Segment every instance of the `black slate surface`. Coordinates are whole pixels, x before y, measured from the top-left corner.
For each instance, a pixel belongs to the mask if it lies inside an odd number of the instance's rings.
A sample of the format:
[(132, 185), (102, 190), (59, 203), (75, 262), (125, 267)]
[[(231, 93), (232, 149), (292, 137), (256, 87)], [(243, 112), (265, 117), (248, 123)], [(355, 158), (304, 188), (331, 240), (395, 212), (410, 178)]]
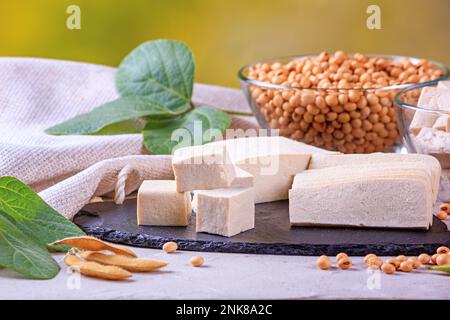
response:
[(418, 230), (367, 229), (343, 228), (290, 227), (288, 215), (288, 201), (281, 201), (256, 205), (256, 228), (230, 238), (195, 232), (195, 216), (191, 216), (191, 224), (187, 227), (156, 227), (138, 226), (136, 222), (136, 200), (127, 200), (123, 205), (117, 206), (111, 202), (93, 204), (89, 205), (75, 217), (75, 222), (87, 233), (107, 241), (141, 247), (160, 248), (166, 241), (176, 241), (182, 250), (189, 250), (215, 252), (290, 255), (334, 255), (343, 251), (353, 255), (364, 255), (370, 252), (380, 255), (417, 255), (424, 252), (432, 253), (441, 245), (450, 245), (450, 234), (445, 224), (435, 218), (432, 229), (428, 231)]

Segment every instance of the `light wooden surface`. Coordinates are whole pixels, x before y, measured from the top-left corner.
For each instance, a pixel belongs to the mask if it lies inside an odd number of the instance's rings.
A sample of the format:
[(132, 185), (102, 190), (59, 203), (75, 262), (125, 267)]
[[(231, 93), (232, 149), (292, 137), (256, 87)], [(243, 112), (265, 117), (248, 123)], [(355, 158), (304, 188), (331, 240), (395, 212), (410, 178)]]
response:
[[(140, 256), (165, 259), (171, 263), (164, 271), (147, 274), (135, 274), (131, 280), (122, 282), (104, 281), (73, 274), (63, 265), (60, 273), (54, 280), (42, 281), (24, 279), (7, 270), (0, 270), (0, 299), (219, 299), (394, 299), (450, 299), (450, 275), (436, 273), (423, 269), (409, 273), (397, 273), (393, 275), (386, 275), (379, 273), (368, 273), (364, 267), (361, 256), (352, 258), (354, 265), (350, 270), (344, 271), (335, 268), (326, 271), (318, 270), (315, 266), (315, 257), (257, 255), (210, 253), (201, 253), (206, 262), (204, 267), (194, 268), (189, 265), (189, 258), (198, 253), (184, 251), (173, 254), (165, 254), (161, 250), (143, 249), (135, 249)], [(63, 255), (55, 255), (56, 259), (61, 262)]]

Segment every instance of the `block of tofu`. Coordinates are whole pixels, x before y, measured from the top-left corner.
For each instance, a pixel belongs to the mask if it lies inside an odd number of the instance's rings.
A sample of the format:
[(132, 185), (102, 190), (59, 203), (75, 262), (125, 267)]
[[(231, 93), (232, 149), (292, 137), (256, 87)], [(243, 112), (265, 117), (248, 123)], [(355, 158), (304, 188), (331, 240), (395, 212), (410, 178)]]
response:
[(232, 189), (233, 188), (242, 188), (253, 187), (254, 185), (254, 176), (246, 171), (236, 166), (235, 169), (235, 177), (231, 184)]
[(446, 169), (442, 170), (441, 180), (440, 191), (440, 200), (444, 202), (450, 202), (450, 169)]
[(273, 136), (275, 137), (249, 137), (224, 140), (211, 143), (211, 144), (225, 146), (232, 162), (238, 167), (253, 175), (254, 179), (255, 197), (255, 202), (260, 203), (288, 199), (288, 191), (292, 183), (294, 175), (306, 169), (310, 160), (311, 154), (339, 154), (336, 152), (332, 152), (318, 148), (283, 137)]
[[(431, 87), (424, 87), (421, 92), (419, 100), (417, 105), (421, 108), (428, 110), (450, 110), (450, 90), (441, 88)], [(439, 117), (441, 115), (437, 112), (416, 111), (410, 125), (410, 130), (414, 135), (418, 135), (421, 129), (426, 127), (431, 128)]]
[[(438, 190), (434, 194), (432, 187), (432, 182), (430, 169), (422, 163), (415, 162), (406, 162), (401, 164), (397, 163), (364, 164), (359, 166), (351, 165), (309, 170), (297, 175), (294, 179), (292, 189), (297, 189), (306, 186), (310, 186), (323, 185), (329, 183), (350, 182), (364, 177), (367, 179), (376, 179), (386, 177), (393, 178), (398, 178), (411, 177), (417, 179), (421, 179), (426, 185), (428, 191), (427, 195), (427, 201), (430, 209), (437, 200)], [(432, 216), (430, 211), (429, 220), (431, 226), (432, 220)]]
[[(366, 175), (366, 170), (357, 170), (351, 175), (347, 172), (335, 171), (332, 181), (325, 177), (329, 172), (331, 168), (311, 170), (316, 177), (302, 178), (303, 173), (296, 176), (295, 187), (290, 190), (289, 201), (289, 210), (291, 225), (372, 227), (377, 228), (409, 228), (428, 229), (432, 221), (431, 187), (428, 176), (421, 171), (410, 171), (406, 170), (402, 173), (397, 170), (397, 174), (393, 174), (383, 168), (379, 168), (377, 173)], [(311, 183), (314, 179), (317, 182)]]
[(174, 180), (147, 180), (143, 182), (138, 191), (137, 200), (137, 221), (138, 225), (167, 226), (187, 226), (191, 212), (191, 197), (189, 192), (180, 193), (176, 191), (176, 184)]
[(441, 115), (441, 117), (440, 115), (434, 124), (433, 124), (432, 128), (438, 130), (443, 131), (450, 132), (450, 116), (448, 115)]
[(240, 233), (254, 228), (255, 222), (254, 188), (229, 188), (227, 189), (203, 190), (196, 191), (193, 200), (196, 204), (196, 231), (220, 235), (230, 237)]
[(437, 88), (445, 89), (449, 89), (450, 91), (450, 81), (440, 81), (438, 84)]
[(198, 190), (205, 190), (230, 187), (235, 177), (235, 168), (230, 159), (225, 147), (217, 145), (209, 145), (188, 147), (177, 149), (174, 154), (172, 160), (172, 165), (176, 182), (176, 190), (179, 192)]
[(386, 162), (391, 167), (402, 167), (403, 164), (413, 162), (420, 163), (427, 166), (430, 171), (432, 183), (432, 190), (435, 199), (437, 197), (441, 172), (441, 164), (436, 158), (430, 155), (422, 154), (411, 154), (389, 153), (374, 153), (370, 154), (324, 155), (317, 154), (312, 156), (309, 169), (320, 169), (345, 165), (352, 165), (356, 166), (369, 165), (379, 165)]

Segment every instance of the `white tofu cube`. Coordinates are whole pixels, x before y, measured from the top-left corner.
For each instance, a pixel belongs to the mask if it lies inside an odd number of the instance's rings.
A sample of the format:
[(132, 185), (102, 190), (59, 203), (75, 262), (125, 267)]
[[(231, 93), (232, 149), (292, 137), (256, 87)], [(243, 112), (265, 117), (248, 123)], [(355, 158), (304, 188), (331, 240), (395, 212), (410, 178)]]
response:
[(231, 186), (233, 188), (244, 188), (253, 187), (254, 185), (254, 176), (246, 171), (239, 168), (240, 167), (235, 167), (236, 173), (235, 179), (232, 181)]
[(196, 231), (220, 235), (230, 237), (240, 233), (254, 228), (255, 222), (254, 188), (231, 188), (229, 189), (201, 190), (196, 191), (194, 197), (194, 201), (196, 204)]
[(176, 184), (174, 180), (145, 180), (139, 189), (137, 199), (137, 219), (138, 225), (169, 226), (187, 226), (189, 222), (189, 218), (191, 213), (191, 197), (189, 192), (184, 192), (180, 193), (176, 191)]
[(173, 156), (172, 162), (176, 183), (176, 190), (179, 192), (199, 190), (207, 190), (221, 188), (227, 188), (231, 186), (236, 175), (234, 166), (229, 157), (225, 147), (221, 146), (206, 145), (202, 146), (187, 147), (176, 150)]
[(266, 137), (248, 137), (225, 140), (211, 143), (210, 145), (222, 146), (226, 146), (228, 152), (232, 161), (236, 166), (254, 176), (255, 199), (255, 203), (271, 202), (286, 199), (288, 198), (288, 191), (292, 183), (294, 175), (306, 169), (310, 160), (312, 154), (319, 153), (332, 154), (337, 152), (331, 152), (283, 137), (275, 136)]

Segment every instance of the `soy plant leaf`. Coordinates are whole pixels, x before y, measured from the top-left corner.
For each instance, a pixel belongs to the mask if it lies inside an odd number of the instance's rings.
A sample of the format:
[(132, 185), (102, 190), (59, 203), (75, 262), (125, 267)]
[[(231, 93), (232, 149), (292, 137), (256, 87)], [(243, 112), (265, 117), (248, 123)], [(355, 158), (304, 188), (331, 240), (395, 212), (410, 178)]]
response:
[(107, 103), (100, 106), (87, 113), (81, 114), (64, 122), (49, 128), (45, 130), (46, 133), (54, 135), (73, 135), (96, 134), (125, 134), (138, 132), (143, 127), (133, 126), (133, 122), (141, 117), (148, 116), (173, 116), (188, 110), (190, 104), (179, 105), (170, 109), (147, 98), (136, 96), (123, 97)]
[(35, 241), (43, 246), (60, 239), (68, 237), (84, 235), (84, 232), (73, 223), (63, 217), (26, 185), (14, 177), (5, 176), (0, 178), (0, 209), (12, 219), (20, 230), (28, 236), (35, 239)]
[(155, 154), (171, 154), (176, 146), (180, 143), (179, 139), (190, 138), (190, 146), (193, 142), (203, 144), (209, 142), (215, 138), (206, 134), (208, 129), (215, 129), (222, 133), (231, 125), (231, 116), (221, 110), (204, 107), (198, 107), (170, 121), (152, 121), (148, 122), (143, 131), (145, 147), (151, 152)]
[(16, 226), (11, 218), (5, 213), (0, 211), (0, 266), (8, 268), (26, 276), (37, 279), (50, 279), (54, 277), (59, 273), (59, 265), (54, 261), (44, 245), (36, 243), (33, 238), (27, 235)]
[(170, 109), (178, 108), (190, 102), (192, 95), (194, 79), (194, 71), (195, 67), (193, 55), (190, 50), (184, 43), (174, 40), (154, 40), (142, 44), (132, 51), (122, 62), (119, 67), (116, 77), (116, 87), (121, 96), (144, 96), (155, 102), (165, 106)]

